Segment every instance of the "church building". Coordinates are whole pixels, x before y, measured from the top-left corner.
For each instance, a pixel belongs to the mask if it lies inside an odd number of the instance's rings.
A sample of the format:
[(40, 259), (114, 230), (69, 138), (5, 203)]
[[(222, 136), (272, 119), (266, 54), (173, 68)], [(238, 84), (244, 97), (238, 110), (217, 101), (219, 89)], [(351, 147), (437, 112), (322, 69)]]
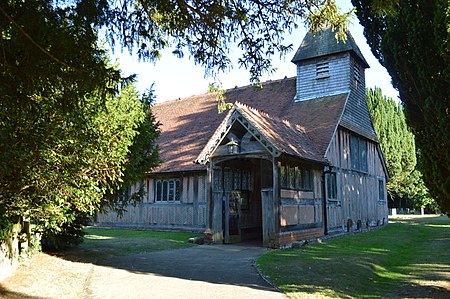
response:
[(231, 243), (255, 240), (268, 247), (281, 247), (298, 240), (312, 239), (323, 235), (365, 230), (387, 224), (388, 214), (386, 183), (389, 175), (372, 122), (365, 95), (365, 70), (369, 66), (349, 32), (346, 42), (336, 40), (334, 32), (328, 29), (315, 34), (307, 33), (292, 60), (297, 70), (297, 77), (264, 82), (262, 88), (250, 86), (228, 89), (223, 95), (226, 102), (234, 103), (233, 107), (222, 114), (217, 113), (217, 93), (209, 93), (157, 104), (153, 108), (162, 132), (158, 142), (162, 164), (151, 172), (146, 180), (138, 182), (130, 188), (130, 193), (145, 187), (146, 194), (142, 202), (128, 208), (122, 218), (113, 212), (97, 214), (96, 225), (144, 228), (204, 231), (210, 229), (216, 243)]

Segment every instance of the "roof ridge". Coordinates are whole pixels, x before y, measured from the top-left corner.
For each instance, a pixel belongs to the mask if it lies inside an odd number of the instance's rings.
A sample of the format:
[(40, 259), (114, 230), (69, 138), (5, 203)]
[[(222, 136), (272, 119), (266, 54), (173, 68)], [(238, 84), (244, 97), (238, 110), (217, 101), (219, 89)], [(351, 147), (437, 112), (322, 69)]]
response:
[(203, 101), (205, 97), (205, 96), (214, 94), (218, 92), (204, 92), (206, 93), (197, 94), (184, 97), (174, 98), (176, 99), (165, 100), (160, 102), (156, 102), (155, 101), (154, 106), (163, 106), (175, 103), (186, 100), (189, 100), (195, 98), (202, 98)]
[[(263, 86), (275, 83), (281, 82), (287, 80), (291, 80), (296, 78), (296, 76), (289, 77), (285, 76), (284, 78), (277, 79), (271, 80), (273, 79), (269, 79), (263, 82), (261, 82), (262, 87)], [(225, 92), (232, 91), (249, 88), (250, 87), (257, 87), (257, 85), (253, 84), (246, 84), (248, 85), (240, 86), (236, 86), (232, 88), (225, 89)]]
[(267, 112), (261, 111), (254, 107), (240, 102), (239, 101), (235, 101), (235, 104), (238, 104), (236, 105), (244, 107), (250, 110), (266, 117), (271, 117), (275, 118), (275, 116), (269, 115)]
[[(174, 99), (165, 100), (161, 102), (157, 102), (153, 105), (155, 105), (161, 106), (184, 100), (186, 100), (199, 97), (203, 97), (206, 95), (211, 95), (216, 94), (221, 91), (214, 91), (212, 92), (206, 92), (183, 97), (179, 97)], [(269, 79), (263, 82), (261, 82), (262, 86), (266, 86), (275, 83), (281, 82), (287, 80), (291, 80), (296, 78), (296, 76), (289, 77), (285, 76), (284, 78), (276, 79), (275, 80)], [(223, 90), (225, 93), (238, 90), (245, 89), (255, 86), (255, 84), (248, 84), (246, 85), (240, 86), (236, 86), (232, 88), (228, 88)]]

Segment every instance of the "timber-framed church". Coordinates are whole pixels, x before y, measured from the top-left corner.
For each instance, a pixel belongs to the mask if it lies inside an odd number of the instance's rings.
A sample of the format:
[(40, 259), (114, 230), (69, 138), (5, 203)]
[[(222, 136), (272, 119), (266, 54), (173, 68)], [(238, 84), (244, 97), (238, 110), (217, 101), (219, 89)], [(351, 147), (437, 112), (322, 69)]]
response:
[(215, 243), (231, 243), (257, 239), (266, 246), (280, 247), (298, 240), (309, 239), (329, 234), (368, 229), (386, 224), (388, 215), (386, 187), (388, 172), (371, 119), (365, 96), (365, 70), (369, 66), (349, 32), (347, 42), (337, 42), (334, 33), (329, 29), (316, 34), (308, 33), (291, 61), (297, 66), (297, 76), (263, 83), (262, 89), (251, 86), (229, 89), (224, 93), (225, 101), (235, 103), (228, 113), (218, 114), (215, 92), (154, 105), (154, 112), (161, 125), (162, 133), (158, 142), (163, 163), (144, 180), (132, 186), (130, 193), (144, 186), (146, 193), (144, 200), (135, 206), (130, 206), (122, 218), (113, 213), (97, 214), (96, 225), (203, 231), (210, 228)]

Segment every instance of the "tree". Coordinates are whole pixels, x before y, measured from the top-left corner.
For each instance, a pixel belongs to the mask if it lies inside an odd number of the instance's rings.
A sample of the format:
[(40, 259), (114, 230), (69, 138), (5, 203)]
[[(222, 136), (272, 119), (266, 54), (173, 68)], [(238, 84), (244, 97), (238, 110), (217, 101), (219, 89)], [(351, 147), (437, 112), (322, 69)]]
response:
[(297, 25), (296, 21), (309, 13), (309, 22), (313, 27), (319, 24), (332, 25), (339, 29), (336, 34), (342, 37), (346, 24), (346, 14), (340, 14), (334, 1), (305, 0), (301, 1), (281, 0), (220, 1), (194, 0), (126, 0), (122, 1), (92, 0), (55, 1), (47, 0), (25, 1), (8, 0), (0, 2), (0, 134), (0, 198), (2, 218), (33, 217), (49, 230), (56, 230), (73, 221), (82, 213), (90, 213), (110, 203), (114, 193), (121, 191), (127, 182), (138, 179), (156, 163), (156, 148), (153, 143), (158, 134), (157, 126), (149, 108), (136, 100), (137, 96), (129, 85), (133, 78), (121, 78), (120, 71), (110, 65), (105, 51), (98, 45), (99, 32), (106, 32), (107, 39), (113, 46), (116, 42), (132, 51), (137, 47), (140, 58), (154, 61), (158, 58), (162, 49), (171, 47), (176, 55), (182, 57), (186, 52), (210, 73), (227, 69), (230, 65), (229, 52), (230, 44), (235, 43), (243, 51), (239, 64), (249, 69), (251, 80), (257, 82), (261, 73), (271, 70), (271, 55), (287, 53), (293, 45), (283, 45), (283, 34)]
[(7, 229), (9, 224), (23, 218), (35, 220), (45, 232), (56, 232), (82, 215), (93, 212), (103, 206), (105, 196), (120, 192), (124, 185), (140, 176), (157, 164), (157, 149), (154, 142), (158, 134), (157, 125), (150, 109), (150, 96), (141, 99), (131, 84), (133, 78), (121, 78), (120, 71), (110, 65), (106, 52), (98, 46), (96, 30), (77, 12), (82, 10), (80, 5), (72, 10), (55, 7), (45, 1), (35, 1), (28, 3), (9, 1), (0, 3), (0, 13), (7, 17), (0, 19), (1, 44), (0, 69), (0, 183), (1, 229)]
[(369, 89), (367, 91), (367, 100), (375, 129), (379, 138), (381, 147), (386, 161), (390, 176), (387, 186), (389, 197), (392, 202), (404, 201), (413, 203), (418, 208), (425, 207), (429, 207), (430, 210), (434, 210), (433, 201), (428, 194), (428, 191), (423, 182), (421, 173), (416, 167), (416, 152), (414, 136), (407, 125), (402, 106), (391, 98), (386, 98), (382, 93), (381, 88)]
[(130, 49), (136, 46), (138, 57), (152, 61), (158, 58), (162, 49), (171, 48), (177, 57), (182, 57), (187, 53), (197, 63), (205, 67), (208, 74), (212, 74), (229, 69), (232, 63), (229, 56), (230, 47), (234, 44), (241, 50), (241, 56), (238, 61), (239, 66), (249, 70), (251, 81), (257, 83), (262, 73), (272, 71), (271, 57), (276, 54), (283, 55), (292, 50), (292, 45), (283, 44), (284, 33), (297, 27), (299, 19), (305, 19), (309, 26), (316, 30), (324, 26), (331, 26), (336, 29), (336, 36), (344, 40), (349, 13), (340, 13), (334, 0), (302, 0), (298, 1), (286, 0), (251, 0), (247, 1), (233, 0), (229, 1), (215, 0), (125, 0), (111, 4), (103, 3), (99, 12), (102, 17), (103, 23), (97, 25), (105, 25), (108, 29), (107, 39), (113, 44), (117, 41), (123, 46)]
[(438, 203), (443, 211), (450, 215), (450, 96), (449, 92), (450, 80), (450, 9), (448, 0), (400, 0), (386, 1), (352, 0), (359, 20), (365, 29), (364, 33), (374, 55), (388, 71), (392, 78), (393, 85), (398, 90), (405, 109), (407, 120), (413, 131), (419, 151), (420, 167), (426, 184), (432, 196)]
[[(1, 130), (5, 143), (1, 153), (14, 158), (10, 160), (2, 160), (2, 169), (9, 170), (2, 173), (0, 203), (7, 211), (8, 216), (27, 216), (38, 221), (45, 231), (57, 232), (61, 226), (85, 214), (91, 214), (102, 207), (106, 195), (113, 197), (123, 188), (123, 184), (129, 184), (141, 178), (145, 173), (141, 168), (150, 169), (157, 163), (157, 148), (153, 145), (159, 131), (151, 113), (140, 101), (132, 85), (127, 85), (118, 96), (111, 96), (106, 99), (85, 99), (83, 105), (69, 112), (59, 111), (45, 99), (41, 99), (41, 105), (38, 117), (46, 121), (35, 123), (33, 127), (25, 128), (26, 124), (16, 123), (27, 136), (39, 131), (40, 143), (34, 147), (30, 142), (36, 142), (34, 138), (23, 137), (18, 141), (15, 134), (18, 130)], [(15, 145), (20, 143), (19, 148)]]
[[(75, 130), (82, 132), (78, 135), (69, 133), (73, 140), (72, 144), (80, 147), (74, 152), (69, 146), (68, 151), (61, 149), (61, 154), (64, 158), (66, 164), (64, 168), (70, 165), (70, 171), (64, 175), (56, 174), (56, 182), (71, 181), (55, 188), (63, 192), (53, 192), (54, 198), (46, 195), (48, 201), (57, 200), (62, 194), (64, 203), (69, 205), (63, 214), (50, 213), (44, 209), (39, 221), (44, 227), (44, 238), (51, 241), (49, 245), (53, 248), (62, 248), (68, 245), (76, 244), (80, 241), (82, 224), (86, 224), (86, 216), (94, 214), (98, 210), (110, 209), (122, 213), (129, 204), (140, 201), (145, 193), (143, 185), (139, 191), (133, 194), (125, 192), (128, 186), (146, 177), (146, 173), (159, 163), (158, 150), (155, 141), (159, 134), (158, 124), (151, 111), (151, 94), (140, 97), (133, 84), (129, 83), (122, 87), (119, 94), (106, 99), (104, 108), (100, 109), (90, 106), (88, 111), (78, 113), (83, 116), (83, 121), (74, 126)], [(54, 211), (58, 211), (54, 203), (49, 206)], [(94, 99), (93, 104), (99, 104)]]

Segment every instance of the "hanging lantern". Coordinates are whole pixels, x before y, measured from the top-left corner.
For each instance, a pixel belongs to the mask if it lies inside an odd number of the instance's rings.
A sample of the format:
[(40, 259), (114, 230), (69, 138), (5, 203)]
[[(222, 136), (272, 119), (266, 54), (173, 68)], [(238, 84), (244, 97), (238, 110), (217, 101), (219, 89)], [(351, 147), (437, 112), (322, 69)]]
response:
[(228, 150), (228, 154), (238, 154), (239, 152), (239, 145), (234, 139), (230, 139), (232, 140), (226, 144)]

